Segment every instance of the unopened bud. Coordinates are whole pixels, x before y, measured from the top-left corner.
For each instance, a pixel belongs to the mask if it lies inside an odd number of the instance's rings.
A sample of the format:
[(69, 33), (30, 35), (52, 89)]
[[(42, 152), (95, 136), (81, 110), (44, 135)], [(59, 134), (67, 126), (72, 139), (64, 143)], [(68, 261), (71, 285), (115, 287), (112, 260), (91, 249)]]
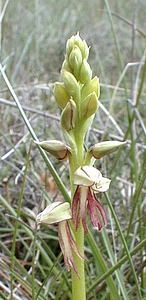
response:
[(69, 58), (69, 56), (74, 46), (74, 36), (71, 37), (71, 38), (67, 40), (66, 47), (66, 53)]
[(83, 40), (82, 45), (82, 50), (81, 48), (83, 59), (84, 57), (87, 61), (89, 54), (89, 46), (88, 48), (87, 44), (85, 40)]
[(66, 90), (69, 95), (70, 96), (74, 98), (78, 97), (79, 93), (79, 87), (78, 83), (76, 79), (71, 73), (67, 71), (63, 71), (62, 74), (63, 79), (65, 87)]
[(42, 223), (43, 224), (48, 224), (48, 225), (61, 222), (62, 221), (67, 220), (72, 218), (71, 213), (70, 204), (67, 202), (63, 202), (57, 201), (47, 206), (42, 212), (37, 215), (36, 220), (38, 224)]
[(63, 83), (56, 82), (54, 86), (54, 95), (57, 103), (60, 108), (63, 109), (66, 105), (69, 99), (69, 97), (66, 91)]
[(77, 114), (77, 110), (75, 102), (71, 99), (70, 100), (67, 104), (63, 111), (62, 110), (61, 119), (61, 124), (63, 128), (67, 131), (68, 131), (72, 130), (75, 126), (76, 118)]
[(96, 159), (99, 159), (106, 155), (111, 153), (115, 151), (120, 147), (126, 144), (127, 143), (126, 141), (122, 142), (116, 141), (104, 141), (99, 143), (98, 143), (92, 146), (89, 150)]
[(100, 94), (100, 89), (99, 78), (95, 76), (95, 77), (84, 85), (82, 89), (82, 99), (86, 98), (87, 96), (93, 92), (95, 92), (97, 96), (98, 99)]
[(82, 40), (79, 34), (78, 32), (75, 36), (73, 36), (69, 39), (68, 40), (66, 46), (66, 53), (68, 58), (70, 54), (75, 45), (78, 46), (78, 47), (80, 50), (82, 54), (82, 58), (84, 59), (85, 57), (86, 61), (88, 59), (89, 51), (89, 47), (88, 47), (86, 42), (84, 41), (86, 40)]
[(81, 67), (80, 74), (79, 78), (80, 82), (84, 84), (91, 80), (92, 76), (92, 71), (90, 67), (90, 66), (86, 60), (87, 59), (84, 59)]
[(79, 34), (79, 31), (74, 37), (74, 42), (80, 49), (82, 45), (82, 40)]
[(90, 94), (89, 94), (81, 104), (82, 117), (85, 119), (89, 118), (89, 117), (95, 113), (98, 108), (98, 100), (95, 92), (94, 92)]
[(86, 42), (80, 38), (79, 33), (77, 33), (74, 37), (74, 43), (79, 47), (82, 54), (82, 58), (84, 59), (84, 57), (87, 61), (89, 53), (89, 49)]
[(74, 74), (76, 77), (77, 79), (79, 72), (82, 62), (82, 54), (78, 46), (75, 45), (73, 49), (70, 54), (69, 59), (69, 63), (72, 69)]
[(48, 141), (37, 142), (35, 141), (36, 145), (37, 144), (44, 150), (47, 152), (48, 152), (58, 159), (61, 160), (65, 159), (67, 156), (70, 151), (71, 153), (71, 151), (70, 147), (66, 145), (62, 142), (57, 140), (50, 140)]
[(66, 71), (71, 72), (71, 68), (70, 68), (68, 63), (66, 59), (65, 59), (62, 65), (61, 72)]

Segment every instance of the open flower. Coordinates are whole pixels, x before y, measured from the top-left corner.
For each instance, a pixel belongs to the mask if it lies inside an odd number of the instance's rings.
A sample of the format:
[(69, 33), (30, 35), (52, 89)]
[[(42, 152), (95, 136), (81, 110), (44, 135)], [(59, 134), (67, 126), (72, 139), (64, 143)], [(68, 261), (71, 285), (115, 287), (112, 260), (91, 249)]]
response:
[(73, 253), (75, 253), (81, 258), (82, 258), (80, 255), (76, 246), (74, 238), (68, 222), (68, 220), (72, 218), (71, 212), (70, 205), (67, 201), (63, 203), (58, 201), (53, 203), (46, 207), (44, 211), (38, 214), (36, 218), (37, 223), (40, 224), (40, 223), (50, 225), (56, 223), (58, 224), (58, 231), (59, 241), (60, 247), (64, 256), (64, 261), (68, 272), (72, 267), (77, 274), (78, 274), (77, 269), (74, 262)]
[(77, 230), (79, 226), (81, 220), (85, 231), (86, 233), (87, 231), (86, 214), (88, 210), (93, 227), (99, 230), (101, 230), (103, 226), (107, 224), (107, 220), (106, 215), (104, 209), (101, 204), (95, 197), (94, 193), (104, 192), (108, 190), (110, 182), (111, 181), (107, 178), (103, 177), (99, 170), (91, 166), (84, 166), (79, 168), (75, 171), (74, 178), (74, 182), (77, 186), (76, 192), (75, 192), (72, 205), (72, 211), (73, 221)]

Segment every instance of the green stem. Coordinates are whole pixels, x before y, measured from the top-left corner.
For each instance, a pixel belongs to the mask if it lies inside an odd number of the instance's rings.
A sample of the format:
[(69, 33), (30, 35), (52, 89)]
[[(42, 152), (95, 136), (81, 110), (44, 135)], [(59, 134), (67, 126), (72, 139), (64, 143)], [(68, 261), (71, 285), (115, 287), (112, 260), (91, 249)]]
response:
[[(74, 261), (77, 268), (78, 274), (72, 270), (72, 300), (77, 300), (79, 299), (86, 300), (85, 279), (84, 260), (80, 258), (75, 254), (74, 255)], [(84, 137), (77, 132), (76, 137), (77, 153), (77, 157), (73, 157), (73, 155), (70, 159), (70, 173), (72, 197), (73, 199), (74, 191), (74, 183), (73, 179), (74, 173), (77, 168), (82, 165), (84, 157), (84, 150), (83, 145)], [(74, 234), (76, 242), (77, 247), (82, 257), (84, 257), (84, 230), (81, 222), (80, 226), (77, 231), (74, 228)]]
[[(85, 275), (84, 264), (84, 260), (79, 258), (77, 255), (74, 255), (74, 257), (75, 265), (77, 266), (78, 274), (80, 275), (77, 275), (73, 270), (72, 273), (72, 300), (75, 300), (80, 299), (84, 300), (86, 299), (85, 282)], [(77, 247), (81, 255), (84, 257), (84, 232), (82, 224), (81, 224), (79, 228), (75, 233), (75, 235)]]

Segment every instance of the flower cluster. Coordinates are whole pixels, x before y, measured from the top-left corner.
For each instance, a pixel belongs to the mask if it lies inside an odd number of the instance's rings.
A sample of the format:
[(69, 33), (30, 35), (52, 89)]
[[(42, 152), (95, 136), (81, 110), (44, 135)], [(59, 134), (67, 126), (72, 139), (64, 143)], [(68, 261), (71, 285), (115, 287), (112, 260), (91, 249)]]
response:
[[(100, 90), (99, 80), (96, 76), (92, 78), (92, 71), (88, 63), (89, 49), (86, 42), (80, 38), (79, 34), (71, 37), (67, 42), (65, 59), (62, 66), (61, 73), (62, 82), (56, 82), (54, 86), (54, 95), (57, 103), (61, 111), (61, 125), (64, 133), (67, 140), (67, 144), (61, 141), (56, 140), (52, 140), (40, 142), (36, 142), (44, 150), (59, 160), (63, 160), (69, 158), (70, 167), (73, 166), (75, 191), (72, 199), (71, 208), (69, 203), (54, 202), (41, 213), (37, 217), (37, 222), (40, 223), (50, 224), (57, 223), (58, 227), (59, 243), (64, 256), (64, 259), (67, 269), (73, 268), (77, 274), (77, 268), (74, 262), (74, 254), (82, 258), (77, 248), (74, 234), (82, 223), (85, 233), (88, 229), (87, 224), (87, 213), (89, 214), (93, 227), (100, 231), (107, 222), (106, 214), (102, 205), (95, 197), (95, 193), (104, 192), (108, 190), (110, 182), (108, 178), (103, 177), (99, 170), (93, 167), (93, 158), (99, 159), (121, 147), (126, 142), (112, 141), (106, 141), (97, 143), (86, 150), (83, 147), (85, 135), (89, 127), (98, 108), (98, 101)], [(82, 155), (80, 155), (80, 149), (82, 149)], [(79, 160), (78, 157), (83, 158)]]

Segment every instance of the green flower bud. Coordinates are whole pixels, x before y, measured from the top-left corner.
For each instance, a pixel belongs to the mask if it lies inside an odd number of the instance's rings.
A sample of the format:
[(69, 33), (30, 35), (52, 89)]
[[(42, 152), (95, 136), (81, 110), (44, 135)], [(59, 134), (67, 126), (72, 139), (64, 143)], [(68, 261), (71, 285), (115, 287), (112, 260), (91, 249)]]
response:
[(91, 80), (92, 76), (92, 71), (90, 67), (90, 66), (86, 60), (87, 59), (84, 59), (81, 67), (80, 74), (79, 78), (80, 82), (85, 84), (86, 83), (90, 80)]
[(83, 42), (79, 34), (79, 31), (74, 37), (74, 42), (81, 50), (82, 45), (82, 41)]
[(78, 46), (74, 46), (74, 47), (69, 56), (69, 63), (73, 71), (75, 76), (77, 77), (79, 73), (79, 70), (81, 66), (82, 62), (82, 54)]
[(66, 59), (65, 59), (62, 65), (62, 69), (61, 70), (62, 72), (65, 71), (71, 72), (71, 70), (68, 63)]
[(63, 128), (67, 131), (68, 131), (72, 130), (75, 126), (76, 119), (77, 115), (77, 110), (75, 102), (71, 99), (70, 100), (67, 104), (63, 111), (62, 110), (61, 119), (61, 124)]
[(66, 47), (66, 53), (69, 58), (69, 56), (74, 46), (74, 36), (71, 37), (71, 38), (67, 40)]
[(82, 58), (84, 59), (84, 57), (87, 61), (89, 54), (89, 47), (88, 47), (86, 42), (80, 38), (79, 33), (78, 33), (74, 36), (73, 36), (69, 39), (68, 40), (66, 46), (66, 53), (68, 58), (75, 45), (78, 46), (78, 47), (80, 50), (82, 54)]
[(69, 97), (66, 91), (63, 83), (56, 82), (54, 86), (54, 95), (57, 103), (60, 108), (63, 109), (66, 105), (69, 100)]
[(111, 153), (115, 151), (120, 147), (126, 144), (127, 143), (126, 141), (122, 142), (116, 141), (103, 141), (105, 142), (101, 142), (96, 144), (89, 149), (89, 152), (91, 152), (93, 156), (97, 159), (99, 159), (106, 155)]
[(69, 95), (70, 96), (74, 98), (78, 97), (79, 93), (79, 87), (78, 83), (76, 79), (71, 73), (67, 71), (63, 71), (62, 74), (63, 79), (65, 87), (66, 90)]
[(89, 47), (88, 47), (86, 42), (80, 38), (79, 34), (78, 32), (76, 36), (74, 36), (74, 41), (75, 45), (77, 45), (79, 47), (82, 54), (82, 58), (87, 60), (89, 55)]
[(81, 96), (82, 94), (82, 99), (83, 99), (93, 92), (95, 92), (97, 96), (98, 99), (100, 94), (100, 89), (99, 78), (98, 78), (95, 76), (92, 80), (88, 82), (83, 86)]
[(82, 43), (82, 48), (81, 48), (83, 59), (84, 57), (87, 61), (89, 54), (89, 47), (88, 47), (86, 42), (84, 39)]
[(35, 143), (39, 145), (41, 148), (47, 152), (48, 152), (58, 159), (61, 160), (65, 159), (66, 158), (67, 158), (68, 153), (72, 151), (71, 150), (70, 147), (66, 145), (62, 142), (57, 140), (48, 140), (50, 141), (45, 141), (39, 142), (35, 141)]
[(82, 118), (86, 119), (88, 118), (95, 113), (98, 108), (98, 99), (95, 92), (94, 92), (90, 94), (84, 99), (84, 100), (81, 104), (81, 106)]

